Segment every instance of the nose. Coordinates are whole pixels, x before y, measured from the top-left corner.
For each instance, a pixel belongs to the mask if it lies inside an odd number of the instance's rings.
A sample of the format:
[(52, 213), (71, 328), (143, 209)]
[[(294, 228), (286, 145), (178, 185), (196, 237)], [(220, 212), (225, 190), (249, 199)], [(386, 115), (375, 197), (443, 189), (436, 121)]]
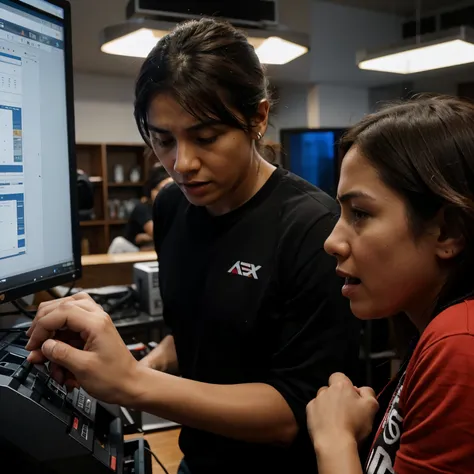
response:
[(178, 142), (176, 146), (176, 152), (174, 166), (174, 171), (179, 174), (183, 176), (189, 175), (194, 173), (198, 171), (200, 167), (200, 161), (195, 152), (194, 148), (191, 144), (183, 142)]
[(336, 224), (331, 233), (326, 240), (324, 244), (324, 249), (328, 254), (333, 256), (339, 259), (344, 260), (348, 258), (350, 254), (350, 246), (344, 232), (342, 219), (340, 217)]

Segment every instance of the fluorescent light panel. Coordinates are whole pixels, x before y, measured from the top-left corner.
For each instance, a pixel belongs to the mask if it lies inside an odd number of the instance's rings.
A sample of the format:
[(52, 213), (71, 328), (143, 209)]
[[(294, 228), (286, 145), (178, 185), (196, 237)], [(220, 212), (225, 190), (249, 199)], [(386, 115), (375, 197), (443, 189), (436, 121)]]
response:
[(381, 54), (376, 57), (360, 61), (358, 65), (360, 69), (403, 74), (408, 74), (415, 73), (460, 65), (474, 62), (474, 44), (461, 38), (451, 38), (438, 42), (439, 43), (425, 45), (422, 44), (411, 46), (407, 50), (391, 53)]
[[(169, 32), (162, 30), (154, 30), (146, 28), (140, 28), (140, 29), (113, 40), (107, 42), (102, 45), (101, 50), (105, 53), (117, 55), (145, 58), (153, 48), (161, 37), (165, 36)], [(277, 36), (271, 36), (267, 38), (248, 38), (249, 42), (253, 45), (260, 60), (264, 64), (282, 65), (290, 62), (308, 52), (308, 48), (286, 40)]]

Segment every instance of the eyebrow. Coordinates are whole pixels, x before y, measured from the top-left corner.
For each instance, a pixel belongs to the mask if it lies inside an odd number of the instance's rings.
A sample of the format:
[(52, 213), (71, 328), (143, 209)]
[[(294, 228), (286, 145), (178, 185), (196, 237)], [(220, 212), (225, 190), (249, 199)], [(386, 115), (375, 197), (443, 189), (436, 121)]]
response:
[(353, 192), (349, 192), (337, 197), (337, 199), (341, 204), (355, 198), (364, 198), (372, 200), (374, 200), (374, 198), (368, 194), (361, 191), (351, 191)]
[[(210, 121), (200, 122), (185, 129), (189, 132), (199, 131), (206, 128), (217, 125), (221, 124), (222, 123), (216, 120), (208, 120)], [(150, 124), (148, 124), (148, 129), (151, 131), (158, 133), (167, 134), (171, 133), (169, 130), (163, 129)]]

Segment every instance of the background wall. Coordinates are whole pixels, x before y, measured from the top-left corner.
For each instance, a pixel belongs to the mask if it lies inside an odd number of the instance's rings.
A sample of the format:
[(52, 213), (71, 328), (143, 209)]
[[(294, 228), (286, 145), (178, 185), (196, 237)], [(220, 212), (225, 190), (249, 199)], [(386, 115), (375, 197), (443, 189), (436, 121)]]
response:
[[(356, 65), (356, 51), (392, 43), (400, 40), (403, 18), (394, 14), (396, 9), (378, 12), (335, 4), (321, 0), (297, 0), (300, 8), (295, 8), (295, 0), (280, 0), (280, 22), (290, 29), (311, 34), (311, 53), (281, 68), (269, 67), (269, 74), (279, 91), (279, 100), (274, 112), (267, 135), (270, 140), (278, 141), (280, 128), (320, 127), (347, 127), (377, 107), (380, 102), (402, 98), (414, 92), (435, 92), (456, 94), (459, 83), (470, 82), (473, 75), (472, 68), (457, 67), (450, 70), (442, 70), (410, 77), (359, 70)], [(113, 57), (97, 54), (98, 29), (85, 32), (90, 44), (86, 52), (78, 38), (75, 44), (76, 71), (75, 78), (76, 120), (76, 134), (78, 143), (142, 143), (134, 122), (133, 109), (134, 81), (139, 62), (128, 58)], [(77, 8), (85, 3), (97, 0), (82, 0), (74, 5), (75, 22), (83, 26), (88, 10)], [(111, 22), (120, 21), (123, 7), (119, 7), (115, 17), (109, 15), (90, 24), (97, 29)], [(117, 0), (108, 0), (111, 9)]]
[(134, 79), (110, 76), (105, 76), (77, 73), (74, 78), (75, 82), (75, 106), (76, 128), (76, 142), (81, 143), (143, 143), (134, 122), (133, 111)]
[[(81, 143), (143, 143), (137, 130), (133, 115), (134, 79), (126, 78), (77, 73), (75, 79), (76, 142)], [(279, 131), (283, 128), (299, 128), (311, 126), (332, 127), (348, 126), (363, 116), (368, 110), (369, 88), (356, 88), (331, 84), (322, 84), (317, 86), (317, 93), (309, 86), (297, 84), (287, 84), (279, 87), (279, 97), (271, 119), (271, 123), (266, 136), (273, 141), (279, 141)], [(315, 113), (316, 106), (318, 116), (311, 119), (311, 115)]]

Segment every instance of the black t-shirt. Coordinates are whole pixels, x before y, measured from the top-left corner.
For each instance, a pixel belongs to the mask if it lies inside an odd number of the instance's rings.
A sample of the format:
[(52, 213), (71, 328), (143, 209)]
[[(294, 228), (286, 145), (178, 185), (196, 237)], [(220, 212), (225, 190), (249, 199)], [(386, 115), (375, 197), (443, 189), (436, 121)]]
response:
[(279, 167), (255, 196), (239, 208), (225, 215), (213, 217), (203, 208), (190, 204), (177, 186), (170, 186), (160, 194), (155, 202), (155, 242), (160, 264), (159, 277), (165, 320), (174, 336), (181, 375), (187, 378), (213, 384), (266, 383), (278, 390), (291, 408), (300, 427), (298, 438), (290, 448), (247, 443), (184, 427), (180, 439), (180, 446), (193, 474), (230, 473), (316, 473), (315, 455), (307, 433), (305, 408), (320, 387), (326, 385), (331, 374), (337, 370), (353, 376), (358, 357), (359, 324), (350, 311), (348, 301), (341, 296), (342, 281), (335, 273), (336, 260), (325, 253), (323, 245), (337, 220), (338, 208), (334, 200), (307, 182)]
[(124, 237), (129, 241), (135, 245), (138, 245), (135, 240), (138, 234), (144, 233), (144, 228), (145, 224), (153, 219), (153, 208), (152, 204), (139, 202), (135, 207), (130, 216), (126, 227)]

